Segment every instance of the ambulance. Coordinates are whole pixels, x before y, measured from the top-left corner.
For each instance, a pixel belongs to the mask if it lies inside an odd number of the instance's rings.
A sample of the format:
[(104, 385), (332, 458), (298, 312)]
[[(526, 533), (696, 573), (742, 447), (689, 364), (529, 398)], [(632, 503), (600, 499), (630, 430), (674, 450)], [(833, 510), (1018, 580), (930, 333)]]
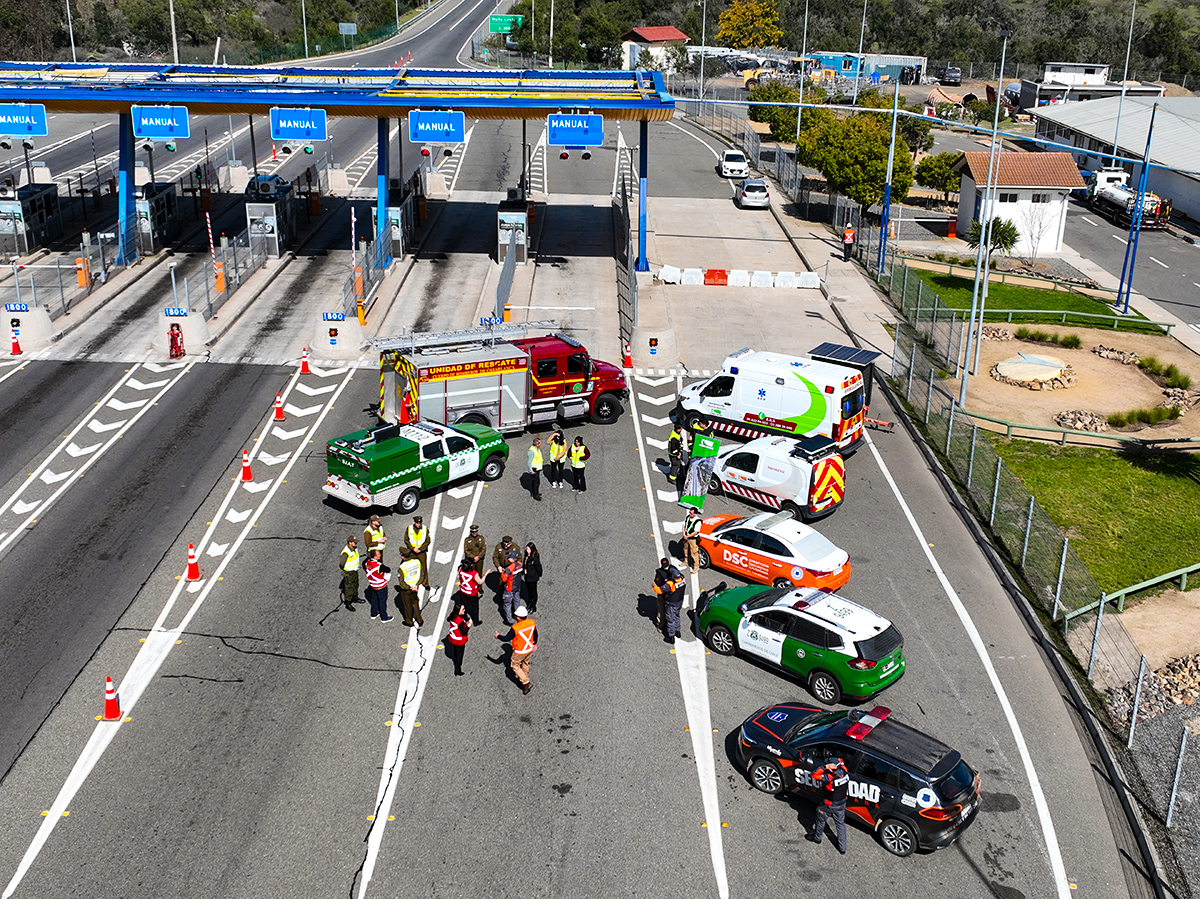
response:
[(725, 358), (720, 371), (708, 380), (687, 385), (680, 391), (677, 413), (691, 428), (708, 428), (748, 439), (765, 434), (782, 434), (793, 437), (824, 436), (834, 441), (845, 456), (855, 451), (863, 438), (866, 414), (865, 377), (860, 370), (815, 359), (810, 356), (794, 356), (771, 352), (757, 352), (745, 347)]

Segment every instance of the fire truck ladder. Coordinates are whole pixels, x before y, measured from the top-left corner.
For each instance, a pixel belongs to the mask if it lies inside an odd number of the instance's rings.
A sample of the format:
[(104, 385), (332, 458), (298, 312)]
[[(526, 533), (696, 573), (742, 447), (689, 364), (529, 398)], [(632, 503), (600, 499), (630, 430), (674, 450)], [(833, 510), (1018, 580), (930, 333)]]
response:
[(393, 351), (408, 352), (446, 350), (490, 346), (497, 342), (513, 338), (524, 338), (533, 330), (544, 330), (553, 332), (560, 328), (560, 324), (552, 319), (522, 322), (503, 323), (485, 327), (434, 332), (414, 332), (404, 335), (370, 338), (367, 342), (376, 350), (382, 352)]

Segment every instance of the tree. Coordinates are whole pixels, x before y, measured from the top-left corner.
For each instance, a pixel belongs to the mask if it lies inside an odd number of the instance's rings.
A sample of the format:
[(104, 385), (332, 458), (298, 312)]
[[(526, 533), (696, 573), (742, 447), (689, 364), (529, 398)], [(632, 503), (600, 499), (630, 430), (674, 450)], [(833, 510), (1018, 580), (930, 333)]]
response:
[[(1020, 235), (1018, 230), (1014, 223), (996, 216), (993, 220), (989, 234), (989, 245), (986, 249), (985, 267), (990, 268), (992, 252), (998, 251), (1007, 256), (1011, 253), (1019, 241)], [(982, 228), (981, 222), (977, 219), (972, 221), (967, 238), (968, 245), (972, 248), (978, 248), (982, 240), (981, 234)]]
[(962, 154), (957, 152), (946, 152), (923, 158), (916, 166), (915, 177), (916, 183), (930, 189), (942, 191), (944, 202), (949, 203), (949, 193), (959, 190), (960, 176), (951, 169)]
[(773, 0), (734, 0), (720, 15), (718, 21), (719, 28), (715, 39), (716, 43), (738, 49), (779, 46), (784, 34), (779, 26), (780, 18), (778, 10)]
[[(925, 120), (906, 115), (899, 115), (897, 121), (897, 133), (914, 155), (932, 149), (934, 142), (931, 123)], [(884, 94), (873, 87), (859, 93), (858, 105), (869, 108), (884, 109), (888, 110), (886, 120), (890, 129), (891, 110), (893, 103), (893, 97)], [(905, 98), (900, 96), (898, 106), (900, 111), (911, 111)]]
[(1049, 202), (1038, 203), (1034, 202), (1024, 207), (1022, 214), (1022, 223), (1025, 227), (1029, 244), (1028, 261), (1032, 263), (1037, 257), (1042, 238), (1058, 218), (1053, 204)]
[[(820, 170), (832, 188), (857, 202), (864, 214), (870, 206), (880, 204), (883, 199), (891, 132), (873, 115), (855, 115), (843, 121), (836, 121), (821, 130), (816, 146), (808, 145), (813, 165)], [(898, 141), (895, 147), (891, 199), (895, 203), (907, 196), (913, 181), (913, 159), (903, 143)]]
[[(748, 108), (748, 116), (752, 121), (770, 123), (771, 135), (775, 141), (793, 140), (795, 136), (796, 114), (795, 105), (799, 99), (798, 90), (779, 81), (768, 81), (759, 84), (750, 91), (749, 97), (751, 104)], [(787, 103), (793, 106), (755, 105), (757, 103)]]
[[(964, 107), (967, 114), (976, 126), (983, 122), (991, 123), (995, 117), (995, 104), (989, 103), (984, 100), (974, 99), (967, 102)], [(1004, 110), (1001, 106), (1000, 122), (1004, 120)]]
[(1171, 8), (1157, 10), (1151, 17), (1151, 23), (1142, 42), (1142, 49), (1149, 56), (1157, 60), (1162, 70), (1174, 73), (1189, 73), (1197, 67), (1197, 55), (1194, 49), (1195, 35), (1187, 36), (1190, 29), (1188, 21), (1178, 9)]

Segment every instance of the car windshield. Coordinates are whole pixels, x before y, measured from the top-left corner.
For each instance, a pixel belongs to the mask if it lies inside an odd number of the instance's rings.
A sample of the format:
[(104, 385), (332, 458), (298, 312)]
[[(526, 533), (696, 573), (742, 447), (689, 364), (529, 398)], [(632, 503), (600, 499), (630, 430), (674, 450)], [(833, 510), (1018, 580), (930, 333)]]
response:
[(721, 525), (715, 529), (714, 533), (720, 533), (743, 524), (748, 520), (744, 517), (737, 517)]
[(781, 598), (793, 592), (795, 588), (789, 586), (784, 588), (774, 588), (765, 591), (745, 603), (747, 611), (755, 610), (767, 607), (773, 605)]
[(857, 643), (859, 655), (863, 658), (874, 661), (878, 661), (884, 659), (898, 648), (903, 645), (903, 639), (899, 631), (894, 626), (890, 626), (882, 632), (872, 637)]
[(974, 780), (974, 775), (970, 768), (965, 762), (960, 760), (957, 766), (947, 775), (934, 784), (935, 791), (943, 803), (949, 804), (966, 801), (969, 797), (965, 795), (970, 789)]
[(847, 716), (845, 711), (835, 711), (805, 719), (789, 730), (785, 737), (785, 741), (793, 743), (803, 737), (819, 736), (822, 731), (842, 721)]
[(766, 186), (762, 184), (750, 183), (744, 184), (743, 190), (747, 193), (766, 193)]
[(727, 152), (725, 155), (725, 161), (739, 163), (746, 161), (744, 156), (740, 153)]

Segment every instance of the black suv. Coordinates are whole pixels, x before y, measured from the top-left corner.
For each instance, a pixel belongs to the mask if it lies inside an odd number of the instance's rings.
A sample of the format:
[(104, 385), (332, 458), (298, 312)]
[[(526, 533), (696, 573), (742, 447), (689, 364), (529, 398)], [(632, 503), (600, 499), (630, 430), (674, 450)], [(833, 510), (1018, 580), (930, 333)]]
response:
[(980, 780), (978, 774), (948, 745), (890, 718), (890, 709), (880, 706), (868, 711), (830, 711), (796, 703), (785, 703), (761, 708), (742, 724), (737, 743), (738, 760), (754, 788), (774, 795), (786, 790), (820, 801), (821, 794), (811, 775), (831, 758), (842, 758), (850, 775), (847, 818), (861, 820), (876, 833), (885, 849), (898, 856), (908, 856), (916, 849), (936, 850), (952, 844), (977, 815), (980, 805)]

